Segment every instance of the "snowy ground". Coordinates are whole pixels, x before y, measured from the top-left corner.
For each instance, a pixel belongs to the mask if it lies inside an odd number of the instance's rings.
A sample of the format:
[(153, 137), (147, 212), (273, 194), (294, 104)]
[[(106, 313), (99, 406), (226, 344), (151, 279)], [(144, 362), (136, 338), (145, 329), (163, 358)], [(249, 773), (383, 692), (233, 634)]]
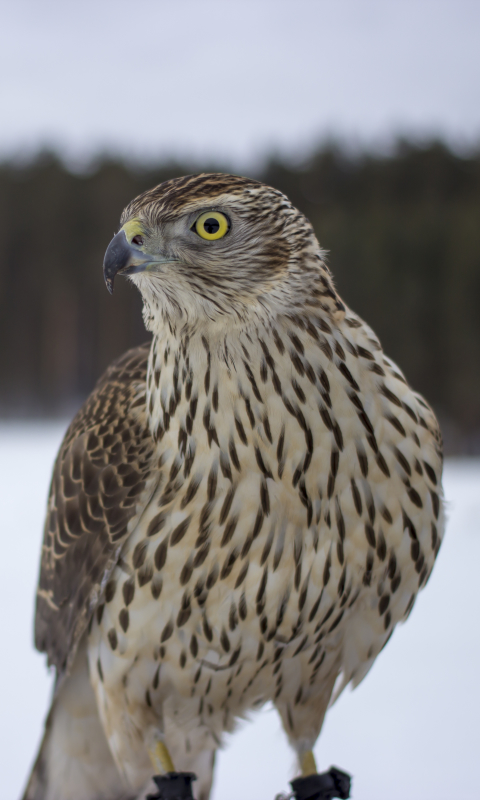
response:
[[(450, 519), (448, 533), (427, 590), (421, 595), (407, 624), (399, 628), (363, 683), (354, 693), (347, 691), (329, 713), (315, 753), (321, 770), (334, 764), (354, 774), (353, 800), (471, 800), (480, 797), (480, 782), (477, 759), (479, 750), (480, 602), (478, 589), (480, 561), (480, 460), (449, 460), (444, 474)], [(0, 706), (2, 717), (0, 737), (2, 800), (18, 800), (41, 735), (42, 723), (48, 704), (52, 676), (47, 673), (43, 657), (35, 652), (32, 645), (33, 604), (45, 502), (51, 466), (65, 426), (4, 424), (0, 426), (0, 499), (1, 503), (0, 634), (2, 653), (0, 664)], [(267, 708), (242, 725), (219, 756), (213, 800), (273, 800), (276, 793), (287, 789), (294, 762), (274, 711)]]

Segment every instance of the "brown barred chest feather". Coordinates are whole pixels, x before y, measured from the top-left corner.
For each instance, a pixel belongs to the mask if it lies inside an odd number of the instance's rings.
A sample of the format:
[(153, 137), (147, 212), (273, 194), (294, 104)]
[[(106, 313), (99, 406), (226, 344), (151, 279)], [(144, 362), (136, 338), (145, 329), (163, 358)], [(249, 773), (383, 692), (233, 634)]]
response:
[[(156, 769), (172, 766), (158, 761), (158, 748), (167, 742), (176, 770), (196, 772), (198, 800), (207, 800), (211, 785), (214, 753), (237, 716), (270, 700), (275, 703), (304, 774), (314, 771), (312, 751), (330, 701), (349, 681), (355, 686), (362, 680), (398, 622), (407, 616), (431, 572), (444, 530), (440, 433), (433, 413), (384, 353), (371, 329), (342, 304), (309, 221), (277, 190), (246, 178), (216, 173), (172, 179), (134, 199), (123, 212), (121, 227), (106, 251), (103, 274), (110, 291), (117, 273), (127, 274), (143, 295), (145, 324), (153, 334), (152, 346), (132, 349), (109, 368), (68, 429), (55, 464), (46, 522), (36, 610), (36, 642), (57, 668), (57, 689), (40, 752), (25, 797), (65, 797), (74, 785), (75, 798), (119, 796), (117, 769), (138, 794)], [(77, 687), (83, 687), (94, 726), (77, 727), (77, 717), (86, 715)], [(91, 745), (105, 734), (114, 760)]]
[[(169, 337), (155, 342), (148, 362), (147, 399), (150, 426), (157, 450), (158, 487), (132, 533), (107, 588), (105, 601), (91, 631), (90, 658), (94, 683), (107, 732), (115, 728), (115, 715), (109, 720), (110, 701), (120, 691), (140, 730), (163, 709), (167, 718), (179, 711), (194, 721), (203, 747), (211, 747), (238, 714), (271, 698), (276, 702), (292, 741), (296, 734), (315, 740), (337, 675), (343, 684), (360, 681), (397, 624), (411, 609), (416, 593), (429, 576), (439, 546), (442, 524), (437, 479), (441, 463), (431, 434), (432, 414), (409, 388), (395, 366), (386, 359), (370, 329), (350, 314), (334, 330), (318, 318), (292, 319), (217, 339), (203, 335), (181, 342)], [(120, 745), (111, 744), (120, 761), (126, 757)], [(313, 702), (319, 710), (312, 722), (307, 712)]]

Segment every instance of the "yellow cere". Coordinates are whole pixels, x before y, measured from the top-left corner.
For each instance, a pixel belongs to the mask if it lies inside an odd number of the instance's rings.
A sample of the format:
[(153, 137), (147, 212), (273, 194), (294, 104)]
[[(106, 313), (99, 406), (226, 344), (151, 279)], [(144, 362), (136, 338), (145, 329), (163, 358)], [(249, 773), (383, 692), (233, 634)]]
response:
[(202, 214), (197, 220), (195, 224), (195, 230), (201, 238), (208, 240), (216, 240), (222, 238), (228, 231), (229, 225), (227, 217), (220, 212), (210, 211)]
[(126, 236), (128, 242), (131, 243), (134, 237), (138, 235), (143, 235), (143, 230), (140, 221), (137, 219), (132, 219), (123, 225), (122, 229)]

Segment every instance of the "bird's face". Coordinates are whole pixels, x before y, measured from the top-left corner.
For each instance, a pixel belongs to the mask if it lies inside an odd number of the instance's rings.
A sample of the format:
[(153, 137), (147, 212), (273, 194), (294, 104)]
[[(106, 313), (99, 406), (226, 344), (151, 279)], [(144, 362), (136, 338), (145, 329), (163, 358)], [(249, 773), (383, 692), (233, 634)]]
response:
[(122, 215), (122, 226), (108, 247), (104, 263), (104, 278), (111, 292), (116, 274), (127, 275), (138, 287), (144, 297), (147, 326), (154, 329), (155, 318), (178, 318), (184, 323), (223, 317), (245, 318), (280, 290), (293, 263), (299, 262), (305, 249), (319, 249), (310, 225), (281, 193), (254, 181), (227, 175), (202, 175), (168, 181), (131, 202)]

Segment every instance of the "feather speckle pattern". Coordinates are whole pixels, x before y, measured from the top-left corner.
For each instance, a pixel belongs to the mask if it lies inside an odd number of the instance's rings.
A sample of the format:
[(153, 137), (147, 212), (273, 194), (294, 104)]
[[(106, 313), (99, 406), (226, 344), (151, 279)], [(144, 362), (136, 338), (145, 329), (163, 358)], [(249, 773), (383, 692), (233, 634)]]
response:
[[(444, 532), (441, 438), (433, 412), (384, 353), (374, 332), (340, 300), (309, 221), (279, 192), (254, 181), (227, 175), (202, 175), (170, 181), (133, 200), (121, 218), (126, 231), (141, 231), (125, 244), (148, 265), (127, 272), (143, 294), (145, 323), (153, 335), (152, 345), (132, 351), (110, 368), (68, 431), (55, 467), (48, 512), (37, 607), (36, 639), (67, 686), (79, 645), (84, 642), (100, 721), (114, 760), (127, 786), (138, 792), (152, 773), (147, 749), (159, 738), (167, 743), (177, 769), (197, 771), (199, 797), (208, 798), (215, 751), (238, 717), (270, 700), (275, 703), (290, 741), (300, 757), (314, 746), (329, 704), (347, 684), (358, 685), (400, 621), (406, 618), (431, 572)], [(228, 233), (218, 240), (203, 241), (193, 227), (199, 215), (210, 210), (228, 217)]]

